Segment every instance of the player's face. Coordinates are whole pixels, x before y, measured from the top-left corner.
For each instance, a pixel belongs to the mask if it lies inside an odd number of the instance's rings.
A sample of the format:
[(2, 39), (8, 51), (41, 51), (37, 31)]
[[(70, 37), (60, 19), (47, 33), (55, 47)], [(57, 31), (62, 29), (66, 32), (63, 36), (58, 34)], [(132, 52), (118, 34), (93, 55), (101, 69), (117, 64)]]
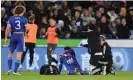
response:
[(50, 19), (49, 24), (50, 22), (50, 26), (55, 26), (56, 22), (55, 20)]
[(105, 44), (104, 43), (103, 39), (102, 41), (101, 39), (101, 45)]

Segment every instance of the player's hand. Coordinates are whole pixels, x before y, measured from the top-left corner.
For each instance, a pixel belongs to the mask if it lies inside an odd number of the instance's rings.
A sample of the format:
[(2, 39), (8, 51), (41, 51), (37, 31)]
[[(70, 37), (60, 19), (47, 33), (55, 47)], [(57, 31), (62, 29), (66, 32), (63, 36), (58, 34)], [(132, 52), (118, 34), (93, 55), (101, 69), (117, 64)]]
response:
[(28, 39), (29, 35), (28, 37), (28, 34), (25, 34), (25, 38)]
[(9, 44), (8, 43), (8, 39), (5, 39), (5, 45)]
[(80, 46), (83, 47), (85, 46), (81, 43)]
[(60, 54), (60, 56), (63, 56), (65, 54)]

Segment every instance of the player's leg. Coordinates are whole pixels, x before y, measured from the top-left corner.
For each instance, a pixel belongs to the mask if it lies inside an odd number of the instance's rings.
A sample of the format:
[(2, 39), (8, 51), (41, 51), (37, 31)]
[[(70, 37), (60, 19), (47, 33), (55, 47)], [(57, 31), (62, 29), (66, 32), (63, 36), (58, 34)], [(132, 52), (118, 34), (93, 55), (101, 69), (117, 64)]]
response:
[[(54, 53), (55, 49), (57, 46), (58, 45), (54, 44), (52, 46), (52, 54), (53, 52), (52, 56)], [(58, 64), (58, 62), (53, 56), (52, 58), (52, 62), (56, 62), (54, 63)]]
[(18, 69), (20, 65), (21, 61), (22, 53), (24, 52), (17, 52), (17, 59), (15, 63), (15, 66), (13, 74), (16, 75), (21, 75), (18, 73)]
[(72, 63), (73, 67), (67, 67), (67, 74), (70, 75), (77, 75), (77, 72), (75, 72), (75, 69), (77, 69)]
[(28, 45), (28, 43), (25, 43), (25, 49), (22, 55), (21, 62), (21, 66), (23, 64), (25, 57), (26, 54), (29, 48)]
[(47, 52), (48, 64), (51, 65), (52, 61), (52, 52), (53, 54), (52, 50), (52, 46), (53, 45), (49, 44), (48, 43)]
[[(101, 58), (103, 56), (99, 55), (95, 55), (96, 53), (93, 55), (92, 56), (92, 63), (91, 63), (93, 67), (92, 72), (89, 74), (94, 75), (99, 75), (101, 70), (101, 68), (98, 63), (98, 62)], [(100, 54), (99, 52), (98, 54)]]
[(48, 44), (47, 53), (48, 60), (48, 64), (51, 65), (52, 62), (54, 62), (58, 63), (58, 61), (54, 58), (52, 56), (56, 47), (56, 43), (55, 45), (53, 44)]
[(11, 71), (13, 60), (12, 59), (13, 53), (16, 48), (16, 43), (17, 45), (15, 38), (12, 38), (14, 36), (12, 35), (9, 46), (8, 61), (8, 72), (6, 74), (10, 75), (12, 71)]
[(30, 43), (29, 47), (30, 45), (29, 50), (30, 54), (29, 67), (29, 71), (31, 71), (31, 67), (33, 62), (34, 56), (35, 43)]
[(21, 75), (18, 73), (18, 69), (20, 65), (21, 61), (22, 54), (24, 50), (24, 43), (25, 45), (24, 41), (24, 37), (25, 36), (21, 35), (16, 36), (18, 37), (17, 42), (17, 58), (15, 64), (14, 73), (12, 74), (17, 75)]
[(12, 72), (11, 68), (12, 68), (13, 59), (12, 61), (13, 52), (10, 51), (8, 55), (8, 72), (6, 74), (10, 75)]
[(25, 56), (29, 48), (28, 47), (28, 43), (25, 43), (25, 49), (22, 55), (21, 61), (21, 65), (19, 67), (18, 71), (21, 71), (23, 67), (23, 63), (25, 59)]
[(107, 57), (108, 63), (106, 66), (107, 66), (107, 71), (106, 69), (107, 74), (110, 74), (115, 75), (115, 72), (112, 68), (113, 61), (112, 56), (109, 56)]

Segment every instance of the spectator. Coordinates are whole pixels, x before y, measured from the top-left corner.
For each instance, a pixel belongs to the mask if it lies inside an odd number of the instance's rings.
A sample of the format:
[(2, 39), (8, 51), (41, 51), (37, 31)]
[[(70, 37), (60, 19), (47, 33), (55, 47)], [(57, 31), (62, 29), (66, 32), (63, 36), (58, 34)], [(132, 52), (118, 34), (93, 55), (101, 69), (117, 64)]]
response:
[(76, 3), (75, 4), (74, 2), (73, 7), (71, 11), (72, 17), (75, 16), (75, 13), (78, 9), (79, 13), (81, 11), (81, 7), (80, 4)]
[(111, 32), (111, 38), (113, 39), (117, 39), (118, 38), (117, 35), (117, 25), (115, 21), (113, 21), (113, 23), (112, 21), (109, 27), (109, 28)]
[(52, 10), (49, 11), (47, 17), (48, 15), (47, 22), (51, 17), (52, 19), (54, 15)]
[(71, 38), (75, 38), (73, 39), (79, 38), (79, 36), (77, 32), (77, 28), (75, 26), (73, 29), (72, 27), (71, 34)]
[(38, 36), (40, 38), (44, 38), (44, 34), (47, 30), (49, 26), (47, 22), (47, 17), (42, 17), (42, 19), (38, 26), (39, 26), (38, 33), (39, 31)]
[(130, 31), (127, 25), (126, 19), (124, 17), (121, 22), (122, 25), (118, 28), (118, 38), (121, 39), (129, 39), (130, 37)]
[(5, 36), (5, 31), (7, 19), (6, 9), (3, 7), (1, 9), (1, 38), (4, 38)]
[(34, 11), (35, 15), (38, 15), (34, 17), (36, 18), (36, 23), (37, 25), (40, 21), (44, 13), (44, 8), (45, 10), (43, 3), (43, 1), (37, 1), (35, 5), (35, 13)]
[(67, 16), (69, 20), (70, 22), (71, 20), (71, 16), (72, 18), (71, 14), (71, 10), (69, 9), (65, 14), (65, 16)]
[(73, 16), (70, 27), (71, 31), (71, 38), (78, 38), (77, 28), (78, 28), (76, 24), (76, 20)]
[(94, 15), (93, 9), (92, 6), (90, 6), (88, 7), (89, 17), (93, 17)]
[(118, 17), (115, 19), (117, 26), (121, 26), (121, 21), (119, 17)]
[(40, 31), (40, 35), (39, 33), (40, 37), (38, 38), (46, 38), (45, 33), (46, 33), (46, 29), (45, 28), (41, 28)]
[(105, 15), (105, 11), (104, 7), (99, 7), (99, 10), (98, 11), (103, 15)]
[(64, 11), (65, 15), (68, 11), (69, 10), (67, 5), (68, 5), (67, 1), (64, 1), (62, 5), (62, 7)]
[(98, 24), (101, 20), (101, 18), (102, 14), (98, 11), (97, 10), (95, 16), (97, 23), (95, 24)]
[(24, 1), (22, 0), (21, 1), (17, 1), (15, 2), (15, 6), (20, 5), (22, 5), (26, 7), (26, 5)]
[(66, 32), (65, 35), (64, 39), (65, 38), (66, 39), (70, 39), (70, 35), (71, 36), (70, 32)]
[(58, 27), (59, 31), (62, 32), (63, 32), (62, 28), (64, 28), (64, 21), (62, 20), (58, 20), (58, 24), (57, 22), (56, 27)]
[(108, 23), (106, 17), (107, 16), (102, 16), (101, 21), (98, 25), (99, 26), (101, 35), (105, 35), (108, 39), (110, 34)]
[(67, 15), (64, 15), (63, 9), (62, 11), (60, 8), (59, 13), (59, 18), (58, 19), (63, 21), (64, 22), (64, 26), (62, 30), (65, 31), (70, 31), (69, 25), (70, 23), (69, 19)]
[(110, 18), (110, 22), (114, 21), (118, 16), (116, 15), (118, 14), (116, 14), (114, 9), (111, 10), (107, 12), (107, 13)]
[(26, 16), (29, 17), (30, 16), (34, 16), (35, 18), (35, 14), (34, 14), (32, 9), (30, 9), (27, 14)]
[(71, 21), (71, 24), (68, 26), (70, 26), (70, 30), (73, 30), (73, 28), (77, 28), (76, 21), (77, 20), (73, 17)]
[(75, 13), (76, 24), (78, 28), (78, 31), (81, 31), (82, 29), (82, 20), (80, 16), (80, 14), (81, 16), (80, 11), (77, 10)]
[(6, 7), (8, 17), (11, 16), (12, 16), (12, 15), (11, 11), (13, 7), (12, 2), (13, 1), (6, 1), (4, 5), (5, 9)]
[(129, 13), (127, 17), (127, 24), (129, 28), (129, 29), (133, 31), (133, 7), (130, 7), (129, 9)]
[(56, 21), (57, 23), (59, 19), (58, 20), (59, 16), (57, 8), (55, 11), (54, 9), (53, 16), (53, 17)]
[(126, 8), (121, 8), (119, 15), (120, 19), (125, 18), (126, 18)]
[(86, 8), (83, 12), (83, 15), (82, 13), (81, 17), (83, 21), (83, 26), (86, 27), (89, 23), (90, 25), (90, 21), (91, 17), (89, 17), (89, 12)]

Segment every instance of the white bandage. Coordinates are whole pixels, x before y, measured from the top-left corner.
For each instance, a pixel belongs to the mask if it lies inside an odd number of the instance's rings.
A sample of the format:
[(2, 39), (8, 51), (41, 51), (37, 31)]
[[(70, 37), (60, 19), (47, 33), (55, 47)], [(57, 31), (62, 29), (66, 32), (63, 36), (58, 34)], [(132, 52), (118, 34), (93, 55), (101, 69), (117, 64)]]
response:
[(102, 52), (98, 52), (100, 53), (96, 53), (93, 55), (103, 55)]

